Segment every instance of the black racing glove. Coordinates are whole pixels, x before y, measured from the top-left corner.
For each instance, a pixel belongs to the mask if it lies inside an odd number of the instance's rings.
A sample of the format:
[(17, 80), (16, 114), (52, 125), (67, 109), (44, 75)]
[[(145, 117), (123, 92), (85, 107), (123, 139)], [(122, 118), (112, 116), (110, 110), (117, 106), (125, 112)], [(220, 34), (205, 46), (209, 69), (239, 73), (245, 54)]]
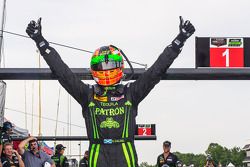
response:
[(41, 23), (41, 19), (40, 17), (36, 23), (33, 19), (30, 23), (29, 23), (27, 27), (26, 32), (29, 36), (29, 37), (35, 41), (37, 46), (40, 51), (41, 54), (45, 52), (45, 50), (49, 45), (49, 44), (44, 38), (42, 35), (41, 29), (42, 31)]
[(178, 17), (180, 18), (179, 33), (177, 37), (173, 40), (172, 45), (173, 49), (179, 52), (180, 52), (185, 42), (195, 31), (195, 29), (191, 22), (188, 20), (187, 19), (184, 23), (184, 21), (182, 17), (183, 16)]

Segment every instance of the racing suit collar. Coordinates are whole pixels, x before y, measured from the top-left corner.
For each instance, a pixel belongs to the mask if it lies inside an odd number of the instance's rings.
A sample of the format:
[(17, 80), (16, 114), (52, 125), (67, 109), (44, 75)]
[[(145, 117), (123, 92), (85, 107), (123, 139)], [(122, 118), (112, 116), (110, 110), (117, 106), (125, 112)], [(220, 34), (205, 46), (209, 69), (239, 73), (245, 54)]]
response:
[(95, 85), (94, 86), (94, 90), (95, 94), (99, 95), (100, 96), (106, 96), (107, 92), (108, 93), (112, 95), (119, 95), (123, 94), (124, 90), (124, 85), (120, 84), (118, 84), (110, 86), (102, 86), (97, 84)]

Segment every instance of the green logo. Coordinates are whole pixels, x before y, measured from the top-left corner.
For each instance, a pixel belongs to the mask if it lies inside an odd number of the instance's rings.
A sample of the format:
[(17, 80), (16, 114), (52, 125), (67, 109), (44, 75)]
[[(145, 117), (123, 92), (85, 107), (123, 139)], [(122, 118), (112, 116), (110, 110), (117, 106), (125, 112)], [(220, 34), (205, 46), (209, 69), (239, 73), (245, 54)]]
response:
[(92, 102), (90, 102), (88, 106), (90, 107), (94, 107), (96, 105)]
[(242, 43), (241, 39), (229, 39), (229, 43), (228, 46), (235, 47), (239, 47), (243, 44)]
[(120, 126), (118, 122), (113, 120), (113, 118), (111, 117), (107, 117), (105, 121), (101, 122), (100, 127), (101, 128), (110, 128), (108, 129), (115, 128), (119, 128)]
[(130, 106), (132, 106), (132, 103), (130, 101), (126, 101), (125, 104), (125, 105)]

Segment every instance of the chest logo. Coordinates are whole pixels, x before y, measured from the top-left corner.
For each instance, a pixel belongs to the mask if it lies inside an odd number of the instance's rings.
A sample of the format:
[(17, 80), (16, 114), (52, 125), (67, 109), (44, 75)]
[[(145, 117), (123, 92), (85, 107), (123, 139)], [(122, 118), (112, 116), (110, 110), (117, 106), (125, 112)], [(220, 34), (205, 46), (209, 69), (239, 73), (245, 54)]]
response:
[(115, 128), (119, 128), (120, 126), (120, 124), (111, 117), (107, 117), (105, 121), (101, 122), (100, 127), (101, 128), (110, 128), (108, 129)]
[(106, 96), (100, 96), (94, 95), (94, 99), (98, 101), (105, 102), (109, 101), (108, 100), (108, 97)]

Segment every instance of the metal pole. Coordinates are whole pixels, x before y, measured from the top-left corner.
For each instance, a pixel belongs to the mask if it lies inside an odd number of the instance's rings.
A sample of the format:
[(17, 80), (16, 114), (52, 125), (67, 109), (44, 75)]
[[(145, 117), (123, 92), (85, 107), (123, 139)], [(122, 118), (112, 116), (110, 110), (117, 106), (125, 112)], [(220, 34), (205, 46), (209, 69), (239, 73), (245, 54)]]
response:
[(81, 159), (81, 140), (78, 145), (79, 145), (79, 163)]
[[(59, 87), (58, 99), (57, 110), (56, 121), (55, 132), (55, 136), (57, 136), (57, 130), (58, 124), (58, 120), (60, 105), (60, 97), (61, 91), (61, 87)], [(55, 144), (56, 146), (56, 142), (55, 140)]]
[[(3, 3), (2, 15), (1, 30), (4, 30), (5, 18), (5, 12), (6, 4), (6, 0), (4, 0)], [(2, 55), (2, 51), (3, 37), (3, 31), (1, 31), (0, 34), (0, 67), (1, 65)]]
[[(42, 124), (41, 116), (42, 118), (41, 113), (41, 109), (42, 111), (41, 106), (41, 80), (39, 80), (39, 105), (38, 103), (39, 107), (39, 131), (38, 136), (41, 136), (42, 135), (41, 130), (41, 122)], [(39, 68), (41, 68), (41, 66), (40, 57), (41, 57), (39, 52), (37, 49), (37, 51), (39, 55), (38, 58), (39, 56)]]
[(32, 112), (31, 125), (31, 132), (33, 136), (34, 133), (34, 80), (32, 83)]
[[(170, 68), (161, 78), (161, 80), (250, 80), (250, 68), (197, 68), (199, 69), (191, 68)], [(51, 70), (47, 68), (0, 68), (0, 80), (57, 80), (58, 77), (52, 74)], [(75, 73), (78, 78), (82, 80), (92, 80), (91, 74), (88, 68), (71, 68), (72, 72)], [(132, 80), (138, 79), (146, 70), (143, 68), (135, 68), (134, 71), (135, 73)], [(127, 69), (123, 69), (125, 74), (129, 74), (131, 70)]]
[[(46, 141), (56, 141), (54, 140), (59, 141), (87, 141), (89, 140), (87, 136), (37, 136), (35, 137), (39, 140)], [(135, 140), (156, 140), (156, 135), (144, 136), (140, 136), (136, 135), (134, 136)], [(26, 139), (28, 137), (16, 137), (14, 136), (12, 137), (14, 141), (18, 141)]]
[(27, 97), (26, 92), (26, 81), (24, 81), (24, 92), (25, 90), (24, 95), (25, 97), (24, 98), (25, 112), (25, 129), (27, 129), (27, 102), (26, 95)]

